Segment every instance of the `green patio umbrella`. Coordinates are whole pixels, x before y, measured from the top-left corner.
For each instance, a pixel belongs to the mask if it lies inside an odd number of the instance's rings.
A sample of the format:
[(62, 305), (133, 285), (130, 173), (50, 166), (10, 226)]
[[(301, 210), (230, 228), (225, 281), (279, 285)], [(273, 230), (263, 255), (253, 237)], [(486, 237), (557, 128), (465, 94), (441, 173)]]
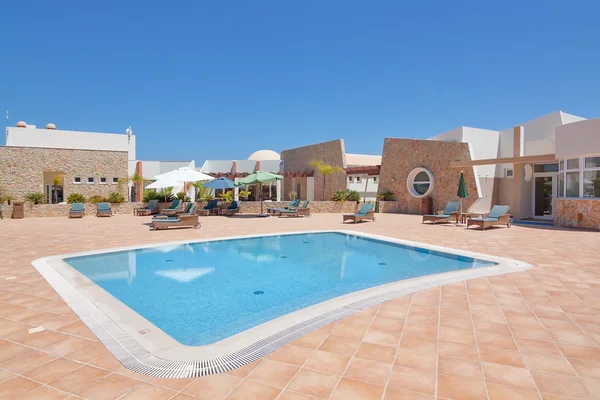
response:
[(257, 171), (241, 179), (235, 184), (237, 187), (242, 186), (257, 184), (259, 184), (260, 197), (261, 211), (260, 216), (264, 215), (263, 212), (263, 205), (262, 184), (267, 183), (271, 183), (278, 180), (282, 180), (283, 176), (275, 174), (268, 172), (261, 171)]
[(458, 187), (457, 195), (460, 199), (460, 211), (462, 215), (463, 210), (462, 205), (462, 201), (463, 199), (468, 197), (468, 193), (466, 185), (463, 171), (461, 171)]

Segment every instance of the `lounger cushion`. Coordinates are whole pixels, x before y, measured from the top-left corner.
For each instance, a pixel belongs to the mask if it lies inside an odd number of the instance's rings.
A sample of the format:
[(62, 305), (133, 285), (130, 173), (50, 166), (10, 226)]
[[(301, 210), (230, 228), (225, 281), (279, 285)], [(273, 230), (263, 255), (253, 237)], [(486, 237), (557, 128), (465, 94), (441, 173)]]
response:
[(108, 203), (106, 202), (101, 202), (97, 204), (98, 211), (103, 212), (108, 212), (110, 211), (110, 207)]
[(83, 203), (72, 203), (71, 206), (71, 212), (83, 212)]
[(450, 215), (453, 213), (458, 211), (459, 207), (459, 202), (448, 202), (444, 210), (443, 214), (446, 215)]
[(353, 215), (360, 216), (364, 216), (370, 211), (373, 209), (373, 204), (367, 203), (366, 203), (362, 205), (360, 210), (356, 213)]
[(472, 221), (489, 222), (498, 222), (498, 218), (494, 218), (488, 217), (486, 218), (471, 218)]
[(453, 217), (449, 214), (427, 214), (423, 217), (436, 218), (445, 219)]
[(507, 206), (495, 205), (490, 212), (489, 216), (487, 217), (492, 218), (499, 218), (502, 214), (507, 214), (509, 209), (510, 209), (510, 206)]
[(146, 210), (153, 210), (157, 207), (158, 203), (158, 200), (150, 200), (147, 205)]

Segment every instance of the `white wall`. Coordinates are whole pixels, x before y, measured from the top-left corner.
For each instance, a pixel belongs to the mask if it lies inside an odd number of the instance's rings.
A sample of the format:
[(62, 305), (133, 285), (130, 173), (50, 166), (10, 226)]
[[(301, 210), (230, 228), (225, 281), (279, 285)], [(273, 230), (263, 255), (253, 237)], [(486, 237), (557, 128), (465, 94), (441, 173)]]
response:
[(582, 156), (587, 155), (600, 154), (600, 118), (596, 118), (572, 123), (556, 128), (556, 157), (561, 158), (575, 156)]
[(32, 147), (41, 148), (79, 149), (88, 150), (127, 151), (129, 160), (136, 160), (136, 138), (133, 134), (129, 140), (126, 134), (95, 133), (91, 132), (23, 128), (9, 127), (6, 140), (6, 146)]
[[(354, 190), (360, 193), (361, 198), (365, 198), (369, 201), (375, 201), (378, 190), (379, 176), (367, 176), (363, 174), (357, 175), (348, 175), (346, 179), (347, 179), (347, 190)], [(352, 178), (352, 182), (348, 181), (351, 176)], [(357, 178), (360, 178), (360, 183), (357, 182)], [(365, 185), (367, 190), (365, 192)], [(367, 179), (369, 181), (366, 183)]]

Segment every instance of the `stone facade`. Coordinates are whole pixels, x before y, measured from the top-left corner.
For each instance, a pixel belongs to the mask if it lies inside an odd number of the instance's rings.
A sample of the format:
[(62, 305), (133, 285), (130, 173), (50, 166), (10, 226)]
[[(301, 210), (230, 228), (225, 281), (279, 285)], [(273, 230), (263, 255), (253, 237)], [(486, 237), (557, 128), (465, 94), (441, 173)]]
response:
[[(12, 195), (16, 201), (23, 200), (27, 194), (35, 192), (45, 193), (44, 184), (51, 184), (51, 177), (45, 181), (44, 175), (52, 174), (63, 175), (63, 196), (65, 200), (72, 193), (80, 193), (87, 198), (95, 195), (106, 196), (111, 192), (120, 191), (126, 198), (127, 194), (127, 185), (118, 185), (113, 183), (113, 178), (123, 178), (128, 176), (128, 152), (62, 149), (14, 147), (0, 147), (0, 192), (4, 195)], [(86, 183), (89, 176), (94, 178), (94, 184)], [(106, 178), (107, 184), (100, 184), (100, 178)], [(75, 177), (81, 178), (81, 183), (75, 183)]]
[[(433, 212), (443, 209), (448, 201), (458, 201), (457, 192), (460, 170), (449, 166), (450, 162), (455, 161), (471, 160), (468, 143), (408, 139), (386, 138), (384, 144), (382, 162), (379, 183), (379, 193), (390, 191), (394, 193), (394, 199), (398, 204), (385, 205), (382, 212), (395, 212), (413, 214), (421, 214), (421, 198), (414, 198), (407, 189), (407, 179), (410, 172), (415, 168), (422, 167), (431, 171), (434, 178), (434, 187), (431, 195), (433, 206)], [(469, 197), (463, 201), (463, 208), (467, 209), (478, 197), (477, 188), (473, 168), (465, 168), (464, 171)]]
[[(25, 202), (24, 209), (25, 218), (44, 217), (67, 217), (71, 206), (68, 204), (39, 204), (35, 205), (30, 202)], [(144, 206), (144, 203), (121, 203), (119, 204), (112, 204), (110, 205), (114, 215), (124, 214), (128, 214), (132, 215), (134, 207), (140, 207)], [(85, 203), (84, 206), (84, 214), (87, 216), (95, 216), (97, 209), (97, 204)], [(11, 218), (13, 205), (4, 204), (2, 208), (4, 218)]]
[(600, 230), (600, 199), (580, 199), (556, 198), (553, 203), (554, 225), (564, 227)]
[[(345, 158), (344, 141), (340, 139), (336, 140), (287, 150), (281, 151), (281, 158), (284, 162), (284, 173), (314, 173), (314, 192), (315, 200), (323, 200), (323, 175), (309, 164), (313, 161), (320, 161), (323, 163), (344, 168), (345, 166)], [(325, 200), (330, 200), (335, 190), (346, 190), (346, 177), (345, 173), (341, 172), (326, 177), (325, 184)], [(283, 191), (284, 198), (289, 199), (289, 193), (296, 190), (295, 185), (300, 183), (300, 192), (297, 198), (306, 199), (306, 177), (293, 177), (285, 176), (283, 184)]]
[[(353, 213), (359, 208), (356, 202), (312, 201), (309, 204), (309, 208), (311, 209), (311, 213)], [(240, 201), (240, 210), (242, 214), (255, 214), (260, 213), (260, 202), (256, 201)], [(283, 201), (279, 202), (263, 202), (263, 210), (266, 214), (266, 208), (281, 208), (289, 205), (289, 201)], [(198, 205), (201, 208), (205, 206), (206, 202), (199, 202)]]

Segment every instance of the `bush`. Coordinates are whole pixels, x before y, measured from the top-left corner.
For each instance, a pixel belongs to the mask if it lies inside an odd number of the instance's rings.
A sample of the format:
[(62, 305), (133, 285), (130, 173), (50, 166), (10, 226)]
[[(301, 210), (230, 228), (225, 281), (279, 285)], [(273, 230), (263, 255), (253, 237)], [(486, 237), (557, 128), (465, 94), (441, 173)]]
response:
[(332, 198), (333, 201), (351, 201), (360, 202), (360, 193), (354, 190), (339, 190), (334, 193), (334, 194)]
[(99, 195), (95, 195), (87, 199), (88, 202), (94, 204), (107, 201), (104, 197)]
[(150, 189), (146, 189), (143, 193), (143, 202), (148, 202), (151, 200), (158, 200), (163, 198), (161, 196), (159, 199), (158, 193), (154, 190)]
[(346, 201), (347, 197), (347, 192), (344, 190), (339, 190), (335, 192), (332, 198), (333, 201)]
[(394, 194), (394, 193), (390, 191), (387, 191), (377, 194), (377, 198), (384, 201), (391, 200)]
[(238, 197), (243, 200), (247, 200), (251, 193), (250, 191), (242, 190), (241, 189), (238, 193)]
[[(179, 193), (178, 192), (176, 198), (180, 200), (184, 200), (185, 202), (190, 202), (191, 200), (192, 199), (188, 196), (187, 196), (182, 192)], [(185, 200), (184, 199), (185, 197)]]
[(223, 202), (231, 202), (234, 200), (234, 196), (232, 191), (231, 190), (222, 194), (220, 197), (221, 198)]
[(28, 200), (34, 203), (35, 204), (39, 204), (44, 203), (45, 197), (46, 196), (42, 193), (38, 192), (32, 192), (34, 193), (30, 193), (25, 196), (26, 200)]
[(166, 201), (169, 202), (177, 198), (173, 193), (168, 191), (169, 190), (161, 190), (156, 192), (156, 197), (155, 199), (160, 201), (163, 202), (165, 201), (165, 194), (166, 196)]
[(85, 198), (82, 194), (76, 193), (72, 193), (68, 196), (67, 201), (67, 203), (85, 203), (86, 199)]
[(107, 198), (105, 200), (111, 203), (121, 203), (125, 202), (125, 198), (124, 195), (118, 192), (111, 192)]

